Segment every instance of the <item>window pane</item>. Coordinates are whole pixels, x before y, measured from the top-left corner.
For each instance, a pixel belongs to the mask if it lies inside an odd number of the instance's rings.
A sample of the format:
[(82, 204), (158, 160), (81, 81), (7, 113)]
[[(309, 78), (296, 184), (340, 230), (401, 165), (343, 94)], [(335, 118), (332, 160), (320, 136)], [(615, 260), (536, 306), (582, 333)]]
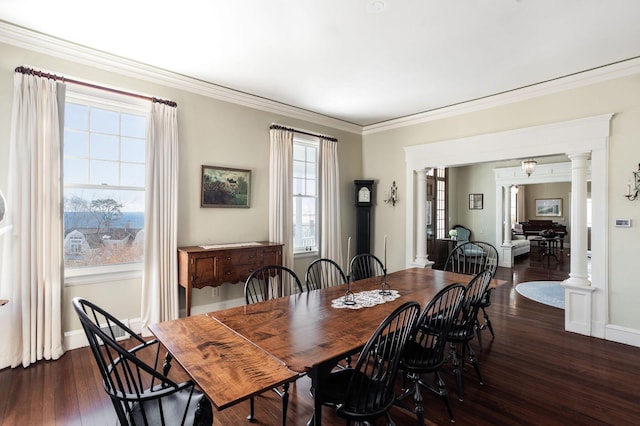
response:
[(89, 154), (88, 133), (86, 132), (82, 132), (69, 130), (65, 130), (64, 135), (64, 155), (67, 156), (78, 157), (82, 157), (86, 158)]
[(115, 134), (119, 134), (119, 113), (113, 111), (97, 108), (91, 108), (91, 131), (96, 132)]
[(68, 127), (80, 130), (85, 130), (86, 132), (89, 128), (88, 123), (89, 112), (89, 108), (86, 106), (70, 103), (65, 104), (65, 114), (64, 118), (65, 122), (65, 127)]
[(92, 266), (110, 264), (136, 262), (142, 261), (142, 251), (144, 219), (144, 191), (128, 191), (108, 189), (99, 189), (95, 190), (66, 188), (65, 192), (64, 205), (64, 245), (65, 267)]
[(146, 153), (145, 148), (145, 140), (138, 139), (122, 138), (121, 161), (134, 162), (144, 163), (146, 158), (145, 157)]
[(303, 162), (297, 161), (293, 161), (293, 177), (296, 178), (304, 178), (305, 176), (305, 163)]
[(134, 115), (128, 114), (122, 114), (121, 119), (121, 136), (127, 136), (137, 138), (144, 138), (146, 134), (146, 122), (145, 117), (141, 116)]
[(307, 180), (306, 183), (306, 195), (311, 196), (316, 196), (316, 181), (314, 180)]
[(118, 138), (114, 136), (98, 134), (91, 134), (91, 157), (95, 159), (114, 160), (118, 160), (119, 155), (118, 153), (119, 149)]
[(121, 163), (121, 179), (120, 184), (124, 186), (133, 186), (144, 187), (145, 183), (145, 165), (126, 163)]
[(119, 167), (117, 162), (97, 161), (93, 159), (90, 163), (91, 173), (90, 183), (96, 185), (119, 185)]
[(306, 176), (309, 179), (314, 179), (315, 181), (317, 174), (317, 170), (316, 163), (314, 162), (312, 163), (307, 163)]
[(297, 144), (294, 143), (293, 148), (293, 160), (298, 161), (304, 161), (305, 159), (305, 149), (303, 145)]
[(63, 172), (64, 180), (65, 184), (84, 184), (88, 183), (88, 171), (89, 169), (88, 164), (88, 160), (84, 159), (65, 159)]
[(296, 195), (304, 195), (305, 187), (305, 180), (303, 179), (293, 179), (293, 194)]

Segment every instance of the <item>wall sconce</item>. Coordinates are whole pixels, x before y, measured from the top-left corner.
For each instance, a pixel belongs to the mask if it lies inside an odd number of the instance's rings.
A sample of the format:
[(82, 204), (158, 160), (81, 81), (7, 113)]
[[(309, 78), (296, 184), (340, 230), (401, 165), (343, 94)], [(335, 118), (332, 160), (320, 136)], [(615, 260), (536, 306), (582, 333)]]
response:
[(533, 173), (538, 162), (532, 159), (529, 159), (527, 160), (522, 161), (522, 167), (523, 171), (527, 174), (528, 178)]
[(639, 196), (640, 192), (640, 163), (638, 166), (638, 171), (632, 172), (634, 181), (634, 188), (632, 189), (631, 185), (631, 181), (628, 181), (626, 188), (625, 196), (631, 201), (635, 200)]
[(393, 206), (395, 206), (396, 201), (399, 201), (397, 191), (396, 181), (393, 181), (390, 191), (385, 191), (385, 197), (384, 202)]

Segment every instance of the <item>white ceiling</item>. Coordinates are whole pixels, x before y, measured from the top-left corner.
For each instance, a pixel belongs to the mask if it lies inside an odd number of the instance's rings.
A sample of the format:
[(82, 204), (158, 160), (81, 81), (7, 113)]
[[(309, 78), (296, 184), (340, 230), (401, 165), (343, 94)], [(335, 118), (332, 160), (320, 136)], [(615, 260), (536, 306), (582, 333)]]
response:
[(640, 0), (171, 0), (112, 0), (104, 3), (82, 0), (0, 0), (0, 20), (81, 45), (233, 89), (363, 126), (433, 110), (529, 86), (640, 56)]

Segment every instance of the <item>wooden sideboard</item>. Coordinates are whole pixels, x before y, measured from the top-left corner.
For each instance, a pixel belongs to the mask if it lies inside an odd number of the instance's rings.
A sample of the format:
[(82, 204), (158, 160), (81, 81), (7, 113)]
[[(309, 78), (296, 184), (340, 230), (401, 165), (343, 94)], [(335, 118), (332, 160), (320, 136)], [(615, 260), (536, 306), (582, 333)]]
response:
[(255, 270), (265, 265), (282, 264), (282, 248), (283, 244), (267, 242), (259, 242), (255, 243), (236, 243), (182, 247), (178, 248), (178, 282), (185, 289), (186, 297), (186, 315), (190, 316), (192, 288), (200, 289), (207, 286), (215, 287), (227, 283), (235, 283), (243, 281)]

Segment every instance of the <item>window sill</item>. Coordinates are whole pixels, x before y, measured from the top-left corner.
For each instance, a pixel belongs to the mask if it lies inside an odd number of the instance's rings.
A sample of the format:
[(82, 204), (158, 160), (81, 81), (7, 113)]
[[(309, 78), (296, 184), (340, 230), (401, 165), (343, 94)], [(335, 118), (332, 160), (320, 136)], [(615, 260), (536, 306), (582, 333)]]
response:
[(305, 252), (300, 252), (294, 253), (294, 259), (308, 258), (313, 257), (318, 257), (319, 255), (319, 251), (303, 251)]
[(129, 264), (113, 266), (104, 266), (84, 268), (65, 269), (64, 286), (70, 286), (101, 283), (111, 281), (120, 281), (130, 279), (138, 279), (142, 277), (143, 271), (143, 266), (141, 262), (134, 264)]

